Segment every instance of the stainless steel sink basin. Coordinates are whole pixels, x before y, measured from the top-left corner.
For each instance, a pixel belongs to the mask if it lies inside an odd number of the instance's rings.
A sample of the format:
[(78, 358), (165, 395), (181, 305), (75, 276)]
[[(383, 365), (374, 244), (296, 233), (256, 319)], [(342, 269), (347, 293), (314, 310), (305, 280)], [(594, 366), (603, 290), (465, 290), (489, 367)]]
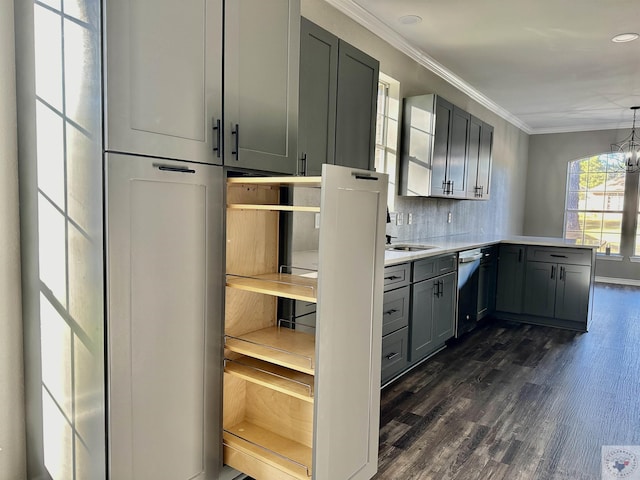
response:
[(394, 245), (387, 245), (385, 250), (395, 251), (414, 252), (423, 251), (436, 248), (438, 247), (427, 245), (405, 244), (396, 244)]

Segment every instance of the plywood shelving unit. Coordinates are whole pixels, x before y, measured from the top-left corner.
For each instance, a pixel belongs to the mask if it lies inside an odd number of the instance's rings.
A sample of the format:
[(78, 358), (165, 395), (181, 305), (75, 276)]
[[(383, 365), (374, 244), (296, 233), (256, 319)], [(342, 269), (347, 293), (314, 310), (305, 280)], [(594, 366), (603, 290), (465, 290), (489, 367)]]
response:
[(228, 178), (227, 185), (227, 265), (225, 321), (225, 359), (223, 423), (224, 462), (254, 478), (310, 479), (312, 470), (315, 355), (315, 335), (280, 326), (277, 317), (277, 297), (301, 300), (315, 303), (317, 299), (317, 279), (281, 272), (278, 256), (279, 244), (279, 215), (283, 212), (320, 212), (319, 206), (280, 205), (280, 188), (284, 186), (320, 187), (320, 177), (268, 177), (252, 178)]

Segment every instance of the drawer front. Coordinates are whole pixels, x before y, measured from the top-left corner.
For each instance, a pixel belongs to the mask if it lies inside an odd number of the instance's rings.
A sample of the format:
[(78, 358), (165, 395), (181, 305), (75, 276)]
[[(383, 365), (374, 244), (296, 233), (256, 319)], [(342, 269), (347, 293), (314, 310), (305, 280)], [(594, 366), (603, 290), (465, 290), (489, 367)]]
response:
[(590, 266), (592, 262), (592, 250), (588, 249), (541, 247), (527, 247), (527, 261), (537, 261), (553, 263), (559, 263), (581, 265), (585, 265)]
[(457, 254), (449, 254), (438, 257), (438, 275), (439, 275), (455, 271), (457, 268)]
[(410, 293), (410, 287), (406, 286), (389, 292), (384, 293), (383, 310), (383, 317), (382, 336), (386, 335), (408, 325)]
[(450, 272), (455, 271), (457, 267), (457, 254), (453, 253), (454, 254), (449, 254), (417, 260), (413, 264), (413, 272), (412, 281), (413, 283), (421, 281)]
[(413, 283), (417, 282), (434, 277), (438, 275), (438, 257), (431, 257), (423, 259), (413, 262), (413, 268), (412, 281)]
[(410, 274), (410, 264), (406, 264), (396, 265), (385, 267), (384, 276), (384, 291), (386, 291), (402, 287), (409, 284)]
[(382, 338), (382, 359), (381, 382), (383, 384), (394, 376), (406, 368), (407, 362), (408, 340), (408, 327), (403, 328)]

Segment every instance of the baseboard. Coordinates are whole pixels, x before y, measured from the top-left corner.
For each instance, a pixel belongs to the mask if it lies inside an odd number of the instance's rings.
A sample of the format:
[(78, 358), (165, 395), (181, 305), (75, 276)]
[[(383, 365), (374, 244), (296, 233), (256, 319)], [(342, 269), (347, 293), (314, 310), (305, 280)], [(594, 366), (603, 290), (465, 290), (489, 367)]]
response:
[(608, 277), (596, 276), (594, 281), (597, 283), (604, 283), (621, 285), (636, 286), (640, 286), (640, 280), (621, 278)]

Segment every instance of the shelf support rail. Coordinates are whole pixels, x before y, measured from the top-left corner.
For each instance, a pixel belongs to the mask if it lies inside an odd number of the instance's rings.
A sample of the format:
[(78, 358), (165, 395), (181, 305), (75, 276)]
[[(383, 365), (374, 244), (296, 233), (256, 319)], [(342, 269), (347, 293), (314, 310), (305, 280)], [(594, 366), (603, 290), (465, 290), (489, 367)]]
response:
[[(231, 335), (225, 334), (224, 341), (225, 347), (227, 347), (227, 342), (228, 338), (243, 342), (244, 342), (261, 347), (274, 351), (301, 358), (309, 362), (309, 368), (312, 369), (314, 368), (313, 362), (313, 358), (306, 355), (301, 354), (277, 347), (258, 342), (248, 339), (240, 337), (236, 337)], [(284, 327), (276, 327), (279, 328), (286, 328)]]
[(240, 361), (224, 357), (224, 367), (226, 368), (227, 362), (235, 363), (242, 366), (246, 367), (277, 378), (297, 384), (307, 389), (309, 397), (313, 397), (313, 387), (307, 383), (284, 376), (255, 366), (249, 365)]
[[(259, 281), (266, 283), (294, 286), (296, 287), (310, 290), (312, 292), (312, 296), (315, 296), (316, 287), (311, 285), (306, 285), (298, 283), (294, 281), (277, 280), (270, 278), (262, 278), (258, 276), (246, 275), (235, 274), (231, 273), (227, 273), (226, 276), (231, 277), (241, 278)], [(281, 272), (278, 274), (282, 274)]]
[[(253, 446), (263, 450), (278, 457), (299, 467), (305, 471), (307, 476), (311, 478), (311, 472), (308, 466), (290, 458), (282, 454), (272, 450), (264, 446), (242, 437), (230, 431), (225, 429), (224, 432), (229, 434), (236, 438)], [(231, 448), (241, 453), (247, 454), (249, 453), (238, 449), (228, 443), (223, 441), (223, 445), (229, 448)], [(258, 460), (264, 461), (252, 455), (250, 455)]]

